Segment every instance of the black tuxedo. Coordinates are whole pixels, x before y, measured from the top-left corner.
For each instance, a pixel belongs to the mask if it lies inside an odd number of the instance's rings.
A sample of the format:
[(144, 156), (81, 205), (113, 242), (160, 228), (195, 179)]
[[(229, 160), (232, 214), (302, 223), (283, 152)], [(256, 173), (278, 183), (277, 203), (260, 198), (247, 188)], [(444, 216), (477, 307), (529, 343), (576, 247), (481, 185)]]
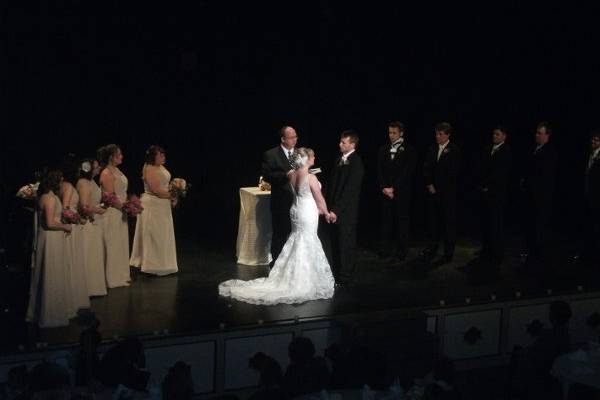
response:
[(588, 164), (591, 153), (588, 153), (586, 159), (584, 188), (585, 200), (585, 220), (583, 224), (585, 228), (584, 247), (582, 254), (583, 262), (588, 263), (594, 263), (600, 267), (600, 172), (600, 153), (593, 158), (592, 165)]
[(444, 237), (444, 256), (450, 259), (453, 257), (457, 234), (457, 193), (458, 177), (461, 160), (460, 148), (450, 141), (438, 159), (437, 157), (439, 148), (437, 144), (429, 148), (425, 160), (423, 170), (425, 186), (430, 185), (435, 187), (436, 193), (432, 194), (427, 191), (426, 198), (430, 237), (430, 244), (427, 250), (436, 253), (440, 238)]
[(262, 178), (271, 184), (271, 200), (270, 204), (272, 217), (272, 230), (271, 253), (274, 261), (277, 258), (291, 231), (291, 222), (289, 213), (294, 197), (293, 192), (287, 174), (292, 168), (282, 146), (278, 146), (265, 152), (263, 156), (262, 167)]
[(593, 158), (592, 164), (588, 166), (589, 158), (592, 153), (588, 153), (586, 159), (585, 184), (584, 183), (585, 195), (587, 200), (590, 205), (594, 205), (597, 210), (600, 206), (600, 152)]
[(486, 146), (483, 152), (481, 160), (481, 175), (479, 183), (482, 199), (482, 213), (481, 217), (482, 229), (482, 257), (495, 261), (502, 261), (504, 254), (504, 211), (507, 201), (510, 175), (512, 164), (512, 152), (510, 146), (504, 143), (492, 153), (493, 145)]
[(329, 225), (328, 249), (328, 256), (336, 281), (341, 282), (350, 280), (353, 274), (356, 243), (356, 227), (358, 219), (359, 206), (362, 182), (364, 175), (364, 166), (358, 153), (354, 152), (347, 157), (346, 163), (342, 163), (342, 156), (337, 159), (331, 173), (329, 181), (325, 187), (325, 197), (329, 210), (335, 213), (337, 217), (337, 222)]
[[(381, 251), (384, 255), (393, 253), (400, 258), (404, 258), (407, 254), (408, 246), (410, 201), (412, 188), (412, 179), (416, 164), (417, 156), (414, 147), (404, 142), (396, 148), (396, 153), (392, 152), (393, 144), (388, 144), (380, 148), (377, 160), (377, 167), (379, 190), (382, 201), (382, 213), (381, 228), (382, 246)], [(393, 200), (382, 193), (382, 189), (390, 187), (394, 188), (394, 195)], [(393, 229), (397, 230), (395, 239)]]
[(528, 254), (528, 263), (538, 264), (546, 260), (548, 248), (548, 240), (555, 188), (555, 184), (557, 164), (557, 155), (554, 147), (551, 143), (547, 143), (538, 149), (531, 151), (527, 162), (523, 185), (526, 203), (526, 226)]

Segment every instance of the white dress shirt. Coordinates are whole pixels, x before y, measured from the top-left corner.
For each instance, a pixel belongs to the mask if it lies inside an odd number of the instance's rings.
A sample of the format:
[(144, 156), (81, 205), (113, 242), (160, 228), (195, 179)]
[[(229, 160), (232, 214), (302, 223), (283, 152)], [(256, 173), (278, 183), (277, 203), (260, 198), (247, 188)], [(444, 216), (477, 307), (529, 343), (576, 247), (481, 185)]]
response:
[(447, 142), (443, 144), (439, 144), (438, 147), (438, 151), (437, 158), (438, 162), (440, 158), (442, 153), (448, 145), (450, 142), (451, 141), (447, 141)]
[(500, 147), (505, 143), (503, 142), (502, 142), (498, 144), (494, 144), (491, 151), (491, 155), (492, 155), (496, 152), (497, 152)]
[(347, 153), (342, 155), (341, 161), (345, 164), (347, 162), (347, 158), (355, 151), (354, 149), (352, 150)]

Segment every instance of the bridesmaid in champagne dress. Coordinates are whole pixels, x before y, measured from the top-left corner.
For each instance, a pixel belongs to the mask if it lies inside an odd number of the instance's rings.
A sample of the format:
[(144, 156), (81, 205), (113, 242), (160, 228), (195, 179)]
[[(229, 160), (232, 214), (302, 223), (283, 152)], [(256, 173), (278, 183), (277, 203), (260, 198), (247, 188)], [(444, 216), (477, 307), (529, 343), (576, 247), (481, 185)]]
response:
[(91, 220), (83, 225), (83, 245), (84, 267), (88, 293), (89, 296), (103, 296), (107, 294), (106, 281), (104, 267), (104, 256), (102, 220), (106, 210), (100, 206), (101, 198), (101, 191), (93, 178), (99, 174), (100, 170), (99, 164), (96, 160), (88, 159), (82, 162), (79, 169), (79, 178), (77, 184), (77, 189), (79, 193), (80, 206), (87, 208), (92, 212), (93, 221)]
[[(69, 279), (71, 287), (71, 307), (70, 316), (74, 317), (80, 309), (85, 309), (90, 308), (90, 304), (85, 276), (84, 256), (83, 249), (83, 226), (80, 224), (73, 224), (71, 234), (66, 237), (66, 262), (70, 277)], [(63, 174), (63, 180), (60, 185), (60, 191), (61, 201), (64, 208), (77, 212), (79, 203), (79, 195), (73, 186), (76, 182), (78, 169), (75, 161), (70, 158), (65, 158), (63, 162), (62, 170)]]
[(110, 144), (98, 150), (98, 159), (104, 168), (100, 175), (100, 185), (102, 192), (113, 193), (117, 196), (118, 200), (115, 204), (108, 208), (103, 218), (105, 253), (105, 266), (107, 286), (109, 288), (128, 286), (130, 281), (129, 248), (129, 243), (127, 217), (121, 210), (123, 204), (127, 199), (128, 180), (118, 167), (123, 162), (123, 156), (120, 148), (114, 144)]
[(178, 272), (174, 231), (171, 207), (176, 204), (176, 199), (172, 197), (169, 191), (170, 173), (164, 166), (165, 160), (165, 151), (161, 147), (152, 145), (146, 152), (146, 160), (143, 170), (144, 192), (141, 198), (141, 202), (144, 209), (137, 217), (136, 227), (130, 264), (140, 268), (142, 272), (161, 276)]
[(70, 289), (70, 279), (65, 261), (65, 250), (66, 244), (65, 235), (70, 233), (72, 225), (61, 223), (62, 204), (55, 194), (59, 190), (62, 174), (57, 170), (47, 172), (43, 177), (38, 190), (37, 211), (37, 234), (34, 240), (33, 258), (34, 262), (32, 271), (29, 302), (26, 318), (28, 322), (35, 323), (42, 327), (56, 327), (68, 325), (71, 300)]

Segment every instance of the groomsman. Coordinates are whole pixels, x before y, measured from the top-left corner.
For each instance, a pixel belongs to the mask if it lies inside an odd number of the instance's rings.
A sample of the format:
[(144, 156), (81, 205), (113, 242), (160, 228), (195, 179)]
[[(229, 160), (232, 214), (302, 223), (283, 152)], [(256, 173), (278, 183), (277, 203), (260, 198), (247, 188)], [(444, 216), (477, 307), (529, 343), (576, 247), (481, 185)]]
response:
[(427, 259), (432, 259), (436, 256), (440, 240), (444, 238), (444, 255), (434, 261), (434, 265), (442, 265), (452, 261), (454, 253), (457, 235), (457, 182), (461, 159), (460, 148), (449, 140), (453, 131), (451, 125), (445, 121), (436, 125), (435, 130), (435, 136), (436, 144), (430, 147), (426, 155), (423, 170), (426, 190), (426, 202), (430, 239), (430, 244), (422, 251), (422, 256)]
[(401, 122), (395, 121), (388, 124), (388, 133), (389, 143), (381, 147), (378, 154), (377, 164), (378, 180), (380, 192), (382, 212), (381, 217), (381, 244), (380, 255), (385, 258), (390, 257), (398, 262), (402, 262), (407, 256), (408, 248), (410, 202), (412, 186), (412, 178), (415, 168), (417, 156), (414, 147), (407, 143), (404, 136), (405, 130), (404, 126)]
[(492, 134), (492, 143), (484, 149), (482, 160), (481, 179), (479, 183), (482, 199), (482, 212), (481, 219), (482, 227), (481, 238), (482, 246), (480, 254), (481, 260), (489, 262), (493, 265), (498, 265), (504, 260), (504, 212), (508, 198), (508, 190), (512, 161), (512, 153), (510, 146), (506, 143), (507, 131), (501, 127), (496, 127)]
[(584, 266), (600, 266), (600, 130), (595, 130), (590, 135), (590, 150), (586, 159), (585, 182), (584, 186), (585, 200), (585, 234), (583, 251), (579, 263)]
[(355, 263), (356, 233), (359, 209), (359, 205), (364, 169), (363, 162), (356, 150), (359, 140), (358, 134), (352, 130), (347, 130), (341, 133), (339, 145), (341, 155), (336, 160), (328, 183), (325, 188), (325, 197), (334, 223), (328, 225), (329, 236), (328, 256), (337, 285), (342, 285), (350, 283), (353, 277)]
[(271, 200), (270, 205), (272, 217), (272, 229), (271, 252), (273, 260), (270, 265), (272, 265), (279, 255), (291, 231), (291, 223), (289, 211), (293, 202), (293, 192), (288, 179), (288, 174), (293, 171), (291, 157), (294, 151), (297, 141), (297, 134), (294, 128), (290, 126), (285, 126), (280, 129), (279, 135), (280, 137), (280, 144), (264, 153), (262, 164), (262, 176), (271, 186)]
[(557, 156), (556, 150), (550, 141), (552, 131), (550, 125), (546, 122), (540, 122), (537, 126), (535, 137), (536, 146), (530, 154), (522, 182), (526, 203), (526, 233), (528, 253), (527, 259), (521, 267), (521, 272), (530, 272), (542, 268), (544, 263), (548, 261), (549, 234), (555, 187)]

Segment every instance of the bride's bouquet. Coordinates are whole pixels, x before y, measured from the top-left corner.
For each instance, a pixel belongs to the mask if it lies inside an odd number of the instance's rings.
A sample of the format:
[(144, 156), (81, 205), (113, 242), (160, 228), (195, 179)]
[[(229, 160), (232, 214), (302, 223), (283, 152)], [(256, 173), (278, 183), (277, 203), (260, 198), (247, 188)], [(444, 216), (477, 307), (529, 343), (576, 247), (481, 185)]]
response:
[(16, 197), (28, 200), (30, 200), (34, 199), (37, 195), (37, 191), (40, 183), (38, 182), (31, 184), (31, 183), (23, 186), (17, 191), (16, 196)]
[(191, 188), (191, 185), (187, 183), (185, 179), (181, 178), (173, 178), (169, 184), (169, 191), (173, 197), (179, 200), (185, 198), (189, 189)]
[(112, 207), (119, 202), (119, 200), (115, 193), (102, 192), (101, 200), (100, 205), (102, 208), (107, 209), (110, 207)]
[(139, 215), (144, 209), (142, 205), (141, 206), (141, 201), (139, 197), (135, 195), (131, 195), (127, 201), (122, 205), (122, 211), (128, 215), (128, 216), (133, 217)]

